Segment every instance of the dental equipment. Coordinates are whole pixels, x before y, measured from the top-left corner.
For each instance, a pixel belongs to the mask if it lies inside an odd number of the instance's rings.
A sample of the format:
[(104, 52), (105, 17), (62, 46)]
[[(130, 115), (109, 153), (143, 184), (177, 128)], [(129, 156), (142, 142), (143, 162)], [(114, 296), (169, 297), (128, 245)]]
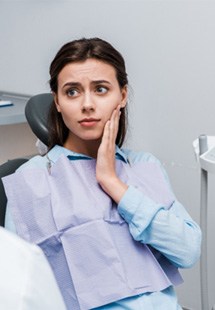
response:
[[(200, 224), (202, 231), (202, 252), (200, 262), (200, 269), (201, 291), (201, 298), (202, 310), (209, 310), (208, 285), (208, 280), (207, 275), (208, 277), (207, 262), (207, 225), (208, 203), (208, 172), (215, 174), (215, 136), (200, 135), (198, 139), (196, 139), (193, 143), (194, 150), (196, 155), (196, 158), (199, 163), (201, 170), (201, 180), (200, 203)], [(215, 305), (213, 305), (212, 310), (215, 310)]]

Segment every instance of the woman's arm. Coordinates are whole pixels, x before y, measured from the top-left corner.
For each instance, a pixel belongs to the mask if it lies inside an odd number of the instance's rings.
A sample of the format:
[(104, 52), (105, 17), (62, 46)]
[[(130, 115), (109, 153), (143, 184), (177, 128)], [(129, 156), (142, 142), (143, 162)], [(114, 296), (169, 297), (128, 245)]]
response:
[(120, 214), (125, 220), (128, 223), (130, 232), (135, 240), (152, 246), (163, 254), (173, 263), (178, 267), (183, 268), (191, 267), (199, 258), (200, 254), (201, 238), (201, 232), (199, 227), (192, 219), (181, 204), (176, 199), (170, 208), (166, 209), (161, 205), (156, 203), (135, 188), (131, 186), (126, 192), (122, 198), (118, 206), (118, 210)]
[[(201, 231), (198, 225), (193, 220), (180, 202), (175, 198), (174, 201), (169, 209), (164, 208), (164, 206), (157, 204), (141, 193), (136, 189), (130, 188), (120, 202), (118, 210), (121, 215), (126, 217), (130, 231), (135, 240), (151, 245), (162, 253), (176, 265), (179, 267), (184, 268), (192, 266), (199, 259), (201, 248)], [(127, 151), (127, 154), (132, 162), (135, 163), (143, 161), (153, 163), (157, 165), (163, 175), (167, 185), (172, 193), (173, 197), (175, 197), (171, 187), (168, 176), (163, 166), (157, 158), (148, 153)], [(132, 200), (133, 204), (128, 201)], [(146, 207), (150, 205), (150, 209)]]

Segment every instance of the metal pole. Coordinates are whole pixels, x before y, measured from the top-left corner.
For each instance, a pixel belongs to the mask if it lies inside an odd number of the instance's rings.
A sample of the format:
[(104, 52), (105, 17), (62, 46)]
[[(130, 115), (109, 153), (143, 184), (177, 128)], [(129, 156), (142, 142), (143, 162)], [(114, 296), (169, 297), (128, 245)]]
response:
[(200, 267), (201, 289), (201, 296), (202, 310), (209, 310), (208, 292), (207, 263), (207, 215), (208, 197), (207, 193), (208, 189), (208, 174), (206, 170), (201, 169), (201, 195), (200, 202), (201, 200), (200, 215), (200, 224), (202, 231), (202, 245), (200, 263)]
[[(200, 266), (201, 298), (202, 310), (209, 310), (208, 288), (207, 267), (207, 219), (208, 197), (208, 172), (205, 170), (201, 169), (201, 176), (200, 209), (200, 224), (202, 232), (202, 246), (201, 251)], [(200, 155), (201, 155), (206, 152), (208, 148), (207, 141), (207, 137), (206, 135), (203, 135), (199, 136), (199, 150)]]

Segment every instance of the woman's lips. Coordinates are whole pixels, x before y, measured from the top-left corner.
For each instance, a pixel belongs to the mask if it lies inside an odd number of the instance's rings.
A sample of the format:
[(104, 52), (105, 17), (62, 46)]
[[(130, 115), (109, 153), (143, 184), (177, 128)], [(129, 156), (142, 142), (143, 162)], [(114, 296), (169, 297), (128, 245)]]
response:
[(79, 122), (81, 126), (86, 127), (92, 127), (97, 124), (100, 120), (98, 119), (88, 118), (90, 119), (84, 119)]

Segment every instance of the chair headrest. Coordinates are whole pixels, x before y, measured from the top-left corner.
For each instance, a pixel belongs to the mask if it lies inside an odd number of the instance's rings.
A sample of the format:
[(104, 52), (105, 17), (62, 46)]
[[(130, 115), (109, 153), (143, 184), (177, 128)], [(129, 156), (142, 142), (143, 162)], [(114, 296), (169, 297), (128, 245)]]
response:
[(48, 130), (47, 123), (50, 107), (53, 101), (53, 95), (50, 93), (45, 93), (37, 95), (36, 95), (30, 98), (27, 103), (25, 109), (25, 115), (28, 122), (33, 132), (38, 138), (40, 140), (46, 145), (48, 145)]

